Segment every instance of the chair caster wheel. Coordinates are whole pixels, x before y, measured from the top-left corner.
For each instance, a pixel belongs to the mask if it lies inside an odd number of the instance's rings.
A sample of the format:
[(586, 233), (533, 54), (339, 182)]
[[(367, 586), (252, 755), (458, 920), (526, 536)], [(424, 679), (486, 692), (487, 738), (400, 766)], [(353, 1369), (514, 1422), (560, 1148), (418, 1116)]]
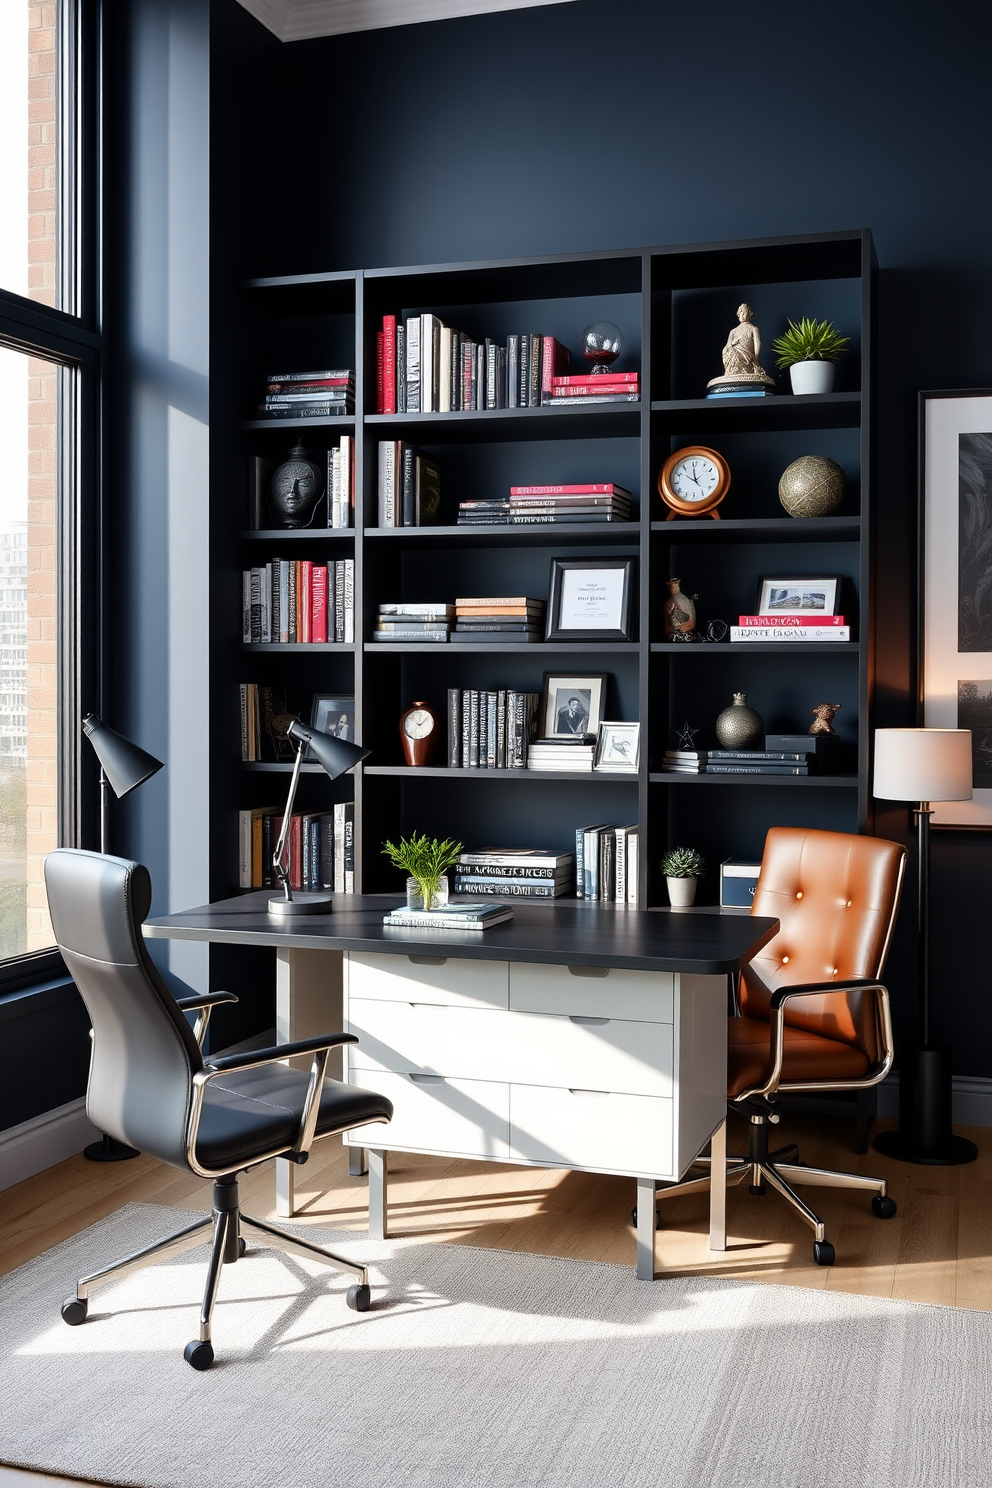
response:
[(813, 1258), (815, 1263), (820, 1266), (832, 1266), (835, 1261), (835, 1251), (833, 1245), (827, 1241), (815, 1241), (813, 1247)]
[(184, 1352), (184, 1360), (198, 1371), (208, 1370), (214, 1362), (214, 1352), (210, 1341), (202, 1341), (194, 1340), (186, 1345)]
[(70, 1326), (78, 1326), (86, 1320), (88, 1312), (88, 1302), (71, 1296), (62, 1304), (61, 1315), (64, 1322)]
[(753, 1195), (762, 1196), (766, 1194), (767, 1190), (766, 1186), (762, 1184), (757, 1185), (749, 1184), (749, 1193)]
[(238, 1243), (238, 1254), (239, 1258), (243, 1258), (247, 1250), (247, 1242), (243, 1236), (239, 1236)]
[(367, 1284), (356, 1284), (348, 1289), (346, 1300), (349, 1308), (358, 1312), (367, 1312), (371, 1305), (371, 1290)]
[(889, 1219), (895, 1216), (897, 1212), (897, 1206), (894, 1200), (887, 1196), (875, 1195), (871, 1201), (871, 1208), (874, 1215), (881, 1219)]
[[(637, 1219), (638, 1211), (636, 1205), (631, 1212), (630, 1221), (632, 1226), (636, 1229), (637, 1225)], [(660, 1227), (661, 1223), (661, 1213), (660, 1209), (655, 1209), (655, 1217), (656, 1225)]]

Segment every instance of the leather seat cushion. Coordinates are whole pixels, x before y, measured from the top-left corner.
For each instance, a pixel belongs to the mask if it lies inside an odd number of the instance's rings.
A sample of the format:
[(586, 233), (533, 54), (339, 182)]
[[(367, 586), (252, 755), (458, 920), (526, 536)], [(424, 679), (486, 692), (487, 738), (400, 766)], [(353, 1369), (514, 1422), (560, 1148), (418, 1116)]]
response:
[[(204, 1100), (196, 1151), (197, 1159), (204, 1167), (234, 1171), (278, 1147), (290, 1147), (297, 1135), (309, 1081), (309, 1072), (275, 1064), (244, 1073), (221, 1076), (208, 1085)], [(317, 1136), (338, 1132), (371, 1121), (391, 1119), (392, 1102), (378, 1094), (329, 1079), (324, 1084), (316, 1130)]]
[[(784, 1058), (782, 1082), (794, 1081), (859, 1079), (869, 1071), (869, 1058), (863, 1051), (848, 1043), (826, 1037), (786, 1024), (784, 1031)], [(728, 1020), (728, 1097), (735, 1100), (743, 1091), (763, 1085), (771, 1069), (770, 1049), (771, 1027), (765, 1020), (745, 1017), (733, 1017)]]

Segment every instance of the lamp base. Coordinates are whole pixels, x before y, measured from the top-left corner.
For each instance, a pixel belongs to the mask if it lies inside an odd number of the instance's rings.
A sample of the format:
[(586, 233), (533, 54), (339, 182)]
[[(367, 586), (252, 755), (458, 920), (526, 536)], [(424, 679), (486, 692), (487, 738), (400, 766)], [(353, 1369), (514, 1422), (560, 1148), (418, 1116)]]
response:
[(269, 913), (278, 916), (291, 916), (313, 914), (330, 914), (333, 909), (333, 894), (295, 893), (291, 901), (282, 896), (270, 898), (267, 908)]
[(935, 1166), (951, 1166), (972, 1162), (977, 1156), (977, 1147), (966, 1139), (954, 1135), (951, 1122), (951, 1051), (947, 1046), (929, 1045), (908, 1048), (900, 1058), (899, 1129), (882, 1133), (873, 1141), (875, 1149), (887, 1156), (915, 1164)]
[(83, 1149), (83, 1155), (87, 1160), (95, 1162), (114, 1162), (128, 1160), (138, 1157), (140, 1153), (135, 1149), (105, 1134), (101, 1140), (90, 1144)]

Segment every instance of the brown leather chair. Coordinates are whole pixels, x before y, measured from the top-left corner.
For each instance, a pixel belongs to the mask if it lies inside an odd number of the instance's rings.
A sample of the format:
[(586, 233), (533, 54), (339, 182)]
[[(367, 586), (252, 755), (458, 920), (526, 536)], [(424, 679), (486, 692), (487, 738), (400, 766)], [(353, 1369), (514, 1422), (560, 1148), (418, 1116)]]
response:
[[(768, 1125), (778, 1123), (775, 1100), (782, 1093), (863, 1090), (882, 1081), (892, 1066), (893, 1049), (888, 992), (880, 983), (898, 910), (906, 858), (902, 845), (872, 837), (799, 828), (774, 828), (768, 832), (752, 909), (754, 915), (778, 918), (781, 928), (742, 974), (738, 989), (738, 1015), (728, 1019), (728, 1096), (732, 1107), (749, 1117), (748, 1156), (728, 1160), (727, 1182), (737, 1184), (749, 1175), (751, 1193), (763, 1193), (767, 1184), (788, 1200), (814, 1229), (814, 1261), (825, 1266), (834, 1263), (834, 1248), (825, 1238), (824, 1224), (793, 1189), (793, 1183), (871, 1191), (874, 1215), (887, 1219), (897, 1212), (883, 1180), (802, 1165), (795, 1146), (768, 1153)], [(659, 1196), (704, 1189), (708, 1177), (660, 1189)]]

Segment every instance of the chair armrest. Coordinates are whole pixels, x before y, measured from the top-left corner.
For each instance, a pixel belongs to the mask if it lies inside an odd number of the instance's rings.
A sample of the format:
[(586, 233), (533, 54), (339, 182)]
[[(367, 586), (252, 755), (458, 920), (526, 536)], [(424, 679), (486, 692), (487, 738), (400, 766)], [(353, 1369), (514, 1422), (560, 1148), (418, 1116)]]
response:
[(206, 1035), (213, 1007), (223, 1003), (236, 1003), (240, 1000), (235, 994), (225, 991), (218, 992), (177, 999), (177, 1005), (184, 1013), (188, 1011), (198, 1011), (200, 1015), (197, 1019), (194, 1028), (194, 1036), (198, 1045), (202, 1049)]
[[(882, 1057), (863, 1079), (844, 1082), (846, 1088), (867, 1088), (881, 1082), (892, 1067), (894, 1051), (889, 995), (886, 987), (876, 980), (865, 978), (853, 978), (840, 982), (820, 982), (781, 987), (770, 993), (770, 1047), (771, 1069), (764, 1086), (742, 1093), (748, 1096), (773, 1097), (782, 1087), (781, 1077), (784, 1060), (784, 1021), (786, 1004), (791, 1000), (808, 996), (855, 991), (874, 992), (876, 1001)], [(833, 1088), (834, 1081), (789, 1081), (784, 1088), (791, 1091), (825, 1089)]]
[(204, 1068), (212, 1073), (247, 1070), (295, 1056), (315, 1053), (345, 1044), (359, 1042), (356, 1035), (341, 1032), (296, 1041), (285, 1044), (218, 1058), (211, 1058), (204, 1061)]
[(770, 993), (770, 1007), (774, 1011), (795, 997), (860, 990), (876, 987), (880, 984), (867, 978), (853, 978), (840, 983), (832, 981), (811, 983), (782, 987)]

